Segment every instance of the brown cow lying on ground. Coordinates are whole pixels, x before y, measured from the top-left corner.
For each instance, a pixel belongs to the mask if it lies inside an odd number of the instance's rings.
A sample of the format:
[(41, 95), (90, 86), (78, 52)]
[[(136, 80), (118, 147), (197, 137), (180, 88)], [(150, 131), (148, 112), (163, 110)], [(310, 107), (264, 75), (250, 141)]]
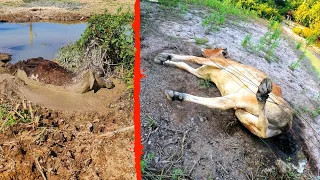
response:
[[(207, 49), (203, 50), (203, 57), (187, 56), (165, 53), (161, 53), (153, 60), (157, 63), (169, 66), (177, 67), (186, 71), (202, 79), (210, 79), (218, 88), (222, 96), (222, 97), (209, 98), (199, 97), (184, 93), (176, 92), (170, 90), (166, 91), (167, 97), (171, 100), (175, 100), (192, 102), (206, 106), (210, 108), (215, 108), (225, 110), (233, 108), (237, 117), (244, 126), (254, 134), (262, 138), (269, 138), (277, 135), (287, 130), (288, 127), (291, 127), (292, 121), (292, 113), (282, 96), (281, 88), (277, 85), (271, 82), (267, 75), (257, 69), (225, 58), (228, 54), (226, 49), (217, 48), (215, 49)], [(185, 63), (186, 62), (191, 62), (203, 65), (196, 69)]]
[(13, 65), (9, 64), (6, 65), (5, 70), (6, 71), (2, 70), (2, 72), (6, 72), (17, 76), (22, 79), (27, 78), (31, 79), (47, 84), (52, 84), (58, 86), (65, 86), (66, 90), (78, 93), (83, 93), (87, 92), (91, 90), (97, 91), (101, 88), (113, 88), (114, 84), (108, 79), (104, 78), (104, 73), (100, 70), (87, 70), (77, 74), (73, 72), (68, 70), (63, 67), (52, 61), (46, 60), (40, 57), (36, 58), (29, 59), (25, 61), (21, 61)]

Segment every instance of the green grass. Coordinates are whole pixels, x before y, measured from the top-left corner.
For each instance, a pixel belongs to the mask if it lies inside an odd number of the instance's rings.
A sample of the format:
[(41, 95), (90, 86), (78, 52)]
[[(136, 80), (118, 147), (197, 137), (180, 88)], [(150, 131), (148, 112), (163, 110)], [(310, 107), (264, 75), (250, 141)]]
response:
[(2, 128), (0, 131), (4, 132), (4, 128), (14, 126), (20, 123), (28, 123), (32, 121), (32, 120), (29, 114), (22, 110), (17, 109), (19, 110), (14, 111), (12, 106), (7, 104), (1, 104), (0, 107), (0, 120), (1, 124), (0, 127)]
[(198, 84), (199, 82), (199, 85), (204, 87), (207, 88), (211, 88), (215, 87), (214, 83), (212, 83), (210, 78), (209, 77), (205, 79), (199, 79)]
[(141, 170), (142, 174), (143, 172), (144, 174), (149, 167), (149, 164), (153, 161), (155, 154), (154, 152), (153, 152), (146, 155), (148, 156), (140, 161)]
[(309, 59), (311, 63), (315, 70), (318, 74), (320, 77), (320, 59), (318, 59), (313, 53), (308, 50), (306, 50), (305, 56)]
[(250, 46), (250, 44), (252, 40), (252, 34), (247, 34), (249, 35), (246, 35), (242, 43), (243, 48), (244, 47), (246, 47)]
[(195, 41), (195, 43), (199, 45), (202, 45), (207, 43), (208, 41), (208, 39), (206, 38), (197, 38), (196, 36)]
[(265, 59), (270, 62), (271, 61), (277, 61), (277, 59), (274, 54), (275, 49), (279, 46), (282, 29), (280, 23), (274, 20), (270, 20), (269, 22), (268, 31), (260, 38), (258, 43), (253, 43), (252, 40), (252, 35), (250, 34), (246, 35), (243, 41), (242, 42), (242, 46), (253, 52), (257, 54), (261, 54), (261, 52), (265, 52)]
[(231, 0), (200, 0), (202, 1), (196, 0), (159, 0), (159, 4), (160, 4), (165, 7), (172, 9), (176, 8), (179, 12), (180, 11), (179, 15), (184, 13), (189, 9), (189, 5), (190, 5), (201, 8), (205, 8), (210, 11), (209, 12), (206, 16), (204, 21), (202, 23), (204, 27), (208, 27), (210, 30), (217, 31), (226, 22), (227, 16), (232, 16), (237, 17), (233, 19), (240, 19), (244, 20), (248, 18), (249, 16), (252, 17), (257, 17), (257, 13), (248, 9), (243, 8), (235, 5)]
[(292, 70), (294, 70), (299, 67), (301, 62), (305, 57), (309, 59), (315, 71), (318, 75), (320, 78), (320, 59), (315, 56), (312, 52), (308, 50), (308, 47), (315, 42), (315, 38), (314, 37), (306, 39), (306, 41), (307, 41), (305, 46), (303, 48), (302, 42), (298, 42), (295, 49), (300, 50), (303, 52), (299, 57), (297, 61), (289, 65), (289, 68)]

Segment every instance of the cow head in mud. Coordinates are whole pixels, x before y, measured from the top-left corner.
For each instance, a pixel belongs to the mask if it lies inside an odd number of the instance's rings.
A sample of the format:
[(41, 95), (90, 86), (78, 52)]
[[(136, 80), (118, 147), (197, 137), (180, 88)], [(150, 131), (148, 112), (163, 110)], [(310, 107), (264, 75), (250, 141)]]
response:
[(58, 86), (64, 86), (67, 90), (78, 93), (85, 93), (92, 90), (95, 92), (102, 88), (106, 88), (110, 89), (114, 87), (112, 81), (105, 77), (105, 75), (102, 70), (95, 70), (89, 69), (82, 71), (78, 73), (75, 73), (61, 66), (55, 62), (44, 59), (40, 57), (38, 58), (32, 58), (25, 61), (20, 61), (17, 63), (12, 65), (8, 65), (9, 72), (23, 80), (30, 79), (46, 84), (50, 84)]

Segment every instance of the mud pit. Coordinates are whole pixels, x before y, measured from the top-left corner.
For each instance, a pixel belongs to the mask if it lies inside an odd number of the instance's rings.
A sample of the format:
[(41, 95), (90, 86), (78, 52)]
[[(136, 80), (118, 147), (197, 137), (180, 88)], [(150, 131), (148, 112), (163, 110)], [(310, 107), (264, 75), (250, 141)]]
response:
[[(248, 52), (240, 45), (247, 33), (252, 33), (255, 41), (267, 31), (267, 27), (260, 22), (235, 22), (228, 20), (224, 26), (216, 33), (207, 33), (206, 29), (201, 26), (205, 11), (201, 10), (193, 10), (179, 17), (174, 17), (172, 11), (167, 11), (153, 3), (142, 3), (141, 8), (141, 68), (147, 77), (141, 80), (141, 114), (142, 140), (144, 147), (143, 163), (147, 164), (144, 168), (144, 179), (166, 178), (171, 179), (178, 174), (183, 172), (182, 177), (189, 179), (239, 179), (264, 178), (268, 177), (272, 179), (290, 176), (282, 175), (276, 165), (276, 158), (298, 165), (298, 161), (305, 159), (302, 152), (306, 153), (310, 161), (305, 167), (304, 174), (296, 176), (310, 178), (309, 173), (311, 166), (316, 167), (317, 149), (318, 143), (314, 138), (315, 134), (309, 125), (295, 117), (293, 127), (297, 137), (289, 133), (263, 141), (246, 130), (236, 118), (233, 110), (224, 111), (216, 110), (186, 102), (169, 102), (165, 96), (164, 91), (168, 89), (204, 97), (216, 97), (221, 95), (216, 87), (203, 86), (204, 82), (192, 75), (176, 68), (161, 66), (152, 62), (156, 54), (165, 51), (181, 54), (201, 56), (201, 47), (223, 47), (228, 49), (231, 58), (260, 69), (271, 77), (273, 81), (281, 86), (283, 90), (284, 97), (295, 109), (304, 106), (314, 109), (319, 103), (316, 98), (320, 89), (317, 78), (313, 73), (309, 73), (309, 63), (293, 72), (287, 67), (293, 62), (297, 60), (299, 54), (294, 52), (295, 44), (285, 37), (281, 39), (280, 46), (275, 52), (280, 62), (268, 63), (264, 58)], [(195, 45), (195, 37), (208, 39), (207, 45)], [(309, 122), (316, 130), (319, 126), (319, 117)]]
[[(132, 98), (126, 92), (126, 86), (123, 82), (113, 79), (115, 86), (113, 89), (101, 89), (95, 93), (93, 91), (83, 94), (75, 93), (67, 91), (63, 87), (40, 83), (34, 80), (28, 79), (22, 80), (3, 71), (4, 67), (0, 67), (0, 108), (2, 123), (1, 122), (0, 147), (0, 179), (43, 179), (43, 175), (48, 179), (135, 179), (133, 143), (134, 139), (133, 134), (133, 105)], [(15, 107), (20, 103), (19, 110), (14, 111), (15, 117), (8, 125), (8, 116), (3, 117), (3, 107)], [(33, 103), (32, 108), (22, 109), (25, 105), (21, 102), (29, 102)], [(28, 120), (28, 122), (23, 123), (19, 117), (29, 114), (31, 117), (21, 119)]]

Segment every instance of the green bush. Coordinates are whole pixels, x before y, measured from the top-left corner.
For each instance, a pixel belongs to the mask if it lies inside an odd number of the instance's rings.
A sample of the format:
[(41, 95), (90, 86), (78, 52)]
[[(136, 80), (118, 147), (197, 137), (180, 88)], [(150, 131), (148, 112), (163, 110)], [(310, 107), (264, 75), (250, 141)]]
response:
[(268, 19), (272, 18), (279, 21), (281, 20), (281, 16), (276, 7), (275, 9), (275, 4), (272, 2), (267, 1), (251, 0), (233, 0), (237, 7), (240, 7), (246, 9), (252, 10), (257, 12), (258, 16)]
[(125, 79), (129, 84), (130, 87), (132, 85), (134, 54), (134, 44), (133, 31), (131, 26), (133, 19), (133, 14), (128, 12), (121, 12), (121, 7), (116, 14), (111, 14), (107, 12), (103, 14), (96, 15), (89, 19), (87, 27), (79, 40), (74, 43), (62, 48), (57, 56), (57, 60), (65, 67), (72, 70), (79, 70), (89, 68), (99, 68), (104, 70), (108, 74), (114, 74), (117, 69), (117, 73), (121, 72), (121, 77)]

